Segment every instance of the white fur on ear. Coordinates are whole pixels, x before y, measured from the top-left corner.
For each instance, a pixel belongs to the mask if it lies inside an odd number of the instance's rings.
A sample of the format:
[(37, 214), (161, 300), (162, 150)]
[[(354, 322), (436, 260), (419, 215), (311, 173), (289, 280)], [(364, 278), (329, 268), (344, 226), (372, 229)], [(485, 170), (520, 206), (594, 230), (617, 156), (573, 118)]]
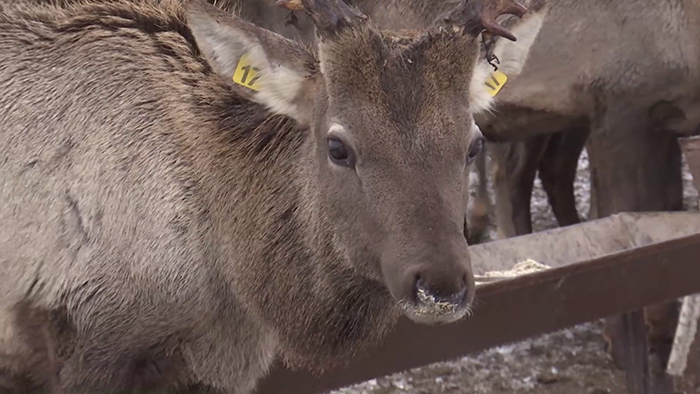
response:
[(548, 10), (546, 8), (531, 14), (526, 13), (521, 21), (517, 22), (511, 31), (518, 40), (514, 42), (504, 39), (498, 40), (493, 51), (500, 61), (499, 69), (511, 78), (520, 74), (528, 57), (530, 50), (538, 35), (542, 27)]
[(241, 34), (237, 34), (228, 26), (226, 26), (215, 19), (211, 16), (201, 11), (188, 12), (188, 24), (199, 47), (202, 52), (216, 72), (223, 76), (228, 75), (232, 76), (241, 55), (252, 45), (251, 40), (253, 37), (248, 38)]
[(473, 72), (470, 84), (470, 109), (473, 115), (485, 111), (490, 110), (493, 104), (494, 98), (489, 92), (486, 86), (486, 83), (490, 76), (493, 69), (486, 61), (479, 58)]
[[(513, 42), (502, 37), (496, 42), (493, 52), (499, 60), (498, 69), (509, 78), (519, 75), (522, 71), (530, 50), (542, 27), (548, 10), (545, 8), (531, 14), (526, 13), (524, 17), (515, 24), (511, 31), (518, 41)], [(470, 105), (474, 114), (490, 110), (494, 102), (494, 98), (484, 84), (490, 79), (494, 68), (481, 58), (474, 69), (470, 87)]]
[(260, 46), (251, 46), (247, 53), (251, 62), (258, 70), (260, 76), (258, 83), (260, 86), (259, 90), (253, 94), (253, 100), (267, 106), (272, 112), (289, 116), (295, 118), (299, 116), (299, 110), (298, 106), (295, 102), (303, 87), (304, 77), (298, 73), (280, 63), (274, 64), (270, 62), (265, 53)]
[[(266, 106), (272, 113), (287, 115), (301, 122), (306, 122), (308, 117), (299, 107), (298, 99), (305, 87), (303, 70), (298, 70), (293, 67), (302, 62), (294, 57), (295, 52), (288, 49), (296, 45), (293, 42), (234, 16), (212, 15), (212, 10), (195, 9), (188, 13), (188, 23), (198, 46), (214, 70), (229, 82), (239, 85), (238, 91), (251, 100)], [(257, 74), (254, 85), (250, 85), (251, 77), (244, 81), (234, 78), (237, 68), (245, 66), (240, 61), (245, 57), (246, 66)]]

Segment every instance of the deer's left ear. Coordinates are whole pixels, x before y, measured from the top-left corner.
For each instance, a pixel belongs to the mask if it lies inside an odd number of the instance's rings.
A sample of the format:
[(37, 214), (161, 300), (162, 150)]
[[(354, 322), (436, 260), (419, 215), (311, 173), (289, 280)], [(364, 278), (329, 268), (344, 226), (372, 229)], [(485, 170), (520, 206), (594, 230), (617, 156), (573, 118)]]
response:
[(312, 54), (302, 45), (222, 11), (202, 0), (190, 0), (186, 7), (187, 20), (198, 47), (210, 65), (220, 76), (236, 86), (237, 91), (246, 98), (266, 106), (274, 113), (288, 115), (303, 124), (308, 124), (312, 107), (307, 99), (310, 95), (308, 93), (313, 87), (316, 63)]

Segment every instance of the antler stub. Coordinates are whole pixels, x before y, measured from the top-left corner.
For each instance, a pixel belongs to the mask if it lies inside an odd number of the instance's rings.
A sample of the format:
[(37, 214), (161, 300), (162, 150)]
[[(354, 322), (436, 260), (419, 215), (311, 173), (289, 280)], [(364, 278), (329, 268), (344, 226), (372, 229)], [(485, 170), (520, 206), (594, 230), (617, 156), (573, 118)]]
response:
[(514, 15), (520, 18), (527, 12), (527, 8), (513, 0), (486, 0), (483, 4), (480, 18), (483, 28), (491, 34), (501, 36), (507, 38), (512, 41), (516, 41), (516, 37), (509, 31), (501, 26), (496, 20), (499, 16), (506, 14)]
[(293, 12), (303, 10), (310, 16), (314, 24), (320, 33), (324, 36), (329, 36), (334, 34), (341, 29), (350, 26), (367, 19), (365, 15), (353, 8), (349, 6), (342, 0), (278, 0), (276, 4)]
[(521, 18), (526, 12), (527, 8), (513, 0), (465, 0), (447, 14), (441, 18), (440, 23), (449, 26), (460, 26), (464, 28), (464, 32), (476, 35), (485, 30), (489, 33), (495, 36), (502, 36), (512, 41), (516, 41), (516, 37), (509, 31), (500, 25), (496, 20), (500, 16), (506, 14), (514, 15)]

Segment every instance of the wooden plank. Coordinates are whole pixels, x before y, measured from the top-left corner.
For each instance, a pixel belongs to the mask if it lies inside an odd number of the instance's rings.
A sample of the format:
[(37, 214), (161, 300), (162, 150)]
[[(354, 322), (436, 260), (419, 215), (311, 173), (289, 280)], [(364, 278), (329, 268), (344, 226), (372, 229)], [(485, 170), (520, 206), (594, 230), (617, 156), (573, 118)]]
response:
[(558, 267), (595, 259), (602, 256), (693, 234), (700, 233), (700, 212), (665, 212), (663, 213), (624, 213), (580, 224), (472, 246), (470, 252), (475, 273), (480, 275), (488, 271), (498, 271), (507, 270), (517, 263), (529, 259), (554, 267)]
[(635, 310), (622, 315), (624, 335), (620, 339), (622, 340), (625, 351), (625, 359), (627, 383), (627, 390), (629, 394), (652, 394), (651, 389), (651, 383), (648, 355), (649, 349), (644, 314), (644, 310)]
[[(686, 368), (683, 375), (679, 377), (675, 377), (676, 383), (675, 388), (677, 392), (696, 393), (700, 385), (700, 330), (697, 330), (690, 350)], [(700, 319), (697, 324), (700, 325)]]
[(680, 144), (693, 176), (695, 186), (700, 192), (700, 135), (695, 137), (685, 138), (679, 138)]
[(667, 372), (668, 376), (673, 377), (679, 390), (689, 392), (691, 392), (700, 386), (700, 341), (700, 294), (685, 297), (681, 311), (673, 347), (667, 368)]

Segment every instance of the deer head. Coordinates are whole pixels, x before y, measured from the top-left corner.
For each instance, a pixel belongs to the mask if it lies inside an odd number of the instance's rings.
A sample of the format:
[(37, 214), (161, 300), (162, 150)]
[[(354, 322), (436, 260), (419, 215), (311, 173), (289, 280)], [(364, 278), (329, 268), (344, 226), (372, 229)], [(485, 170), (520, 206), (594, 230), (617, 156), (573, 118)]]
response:
[(425, 323), (448, 323), (464, 317), (474, 296), (474, 282), (463, 228), (469, 167), (482, 148), (483, 138), (472, 115), (487, 108), (491, 98), (484, 84), (490, 70), (480, 57), (481, 32), (516, 39), (495, 21), (502, 14), (522, 15), (526, 9), (511, 0), (465, 0), (426, 31), (404, 35), (377, 30), (366, 16), (339, 0), (284, 0), (277, 3), (291, 10), (308, 12), (321, 38), (312, 49), (221, 12), (200, 0), (189, 3), (186, 17), (200, 51), (215, 71), (242, 95), (269, 108), (272, 113), (287, 115), (308, 128), (308, 138), (298, 158), (298, 180), (302, 185), (306, 218), (332, 234), (332, 247), (339, 260), (359, 274), (384, 284), (404, 313), (415, 321)]

